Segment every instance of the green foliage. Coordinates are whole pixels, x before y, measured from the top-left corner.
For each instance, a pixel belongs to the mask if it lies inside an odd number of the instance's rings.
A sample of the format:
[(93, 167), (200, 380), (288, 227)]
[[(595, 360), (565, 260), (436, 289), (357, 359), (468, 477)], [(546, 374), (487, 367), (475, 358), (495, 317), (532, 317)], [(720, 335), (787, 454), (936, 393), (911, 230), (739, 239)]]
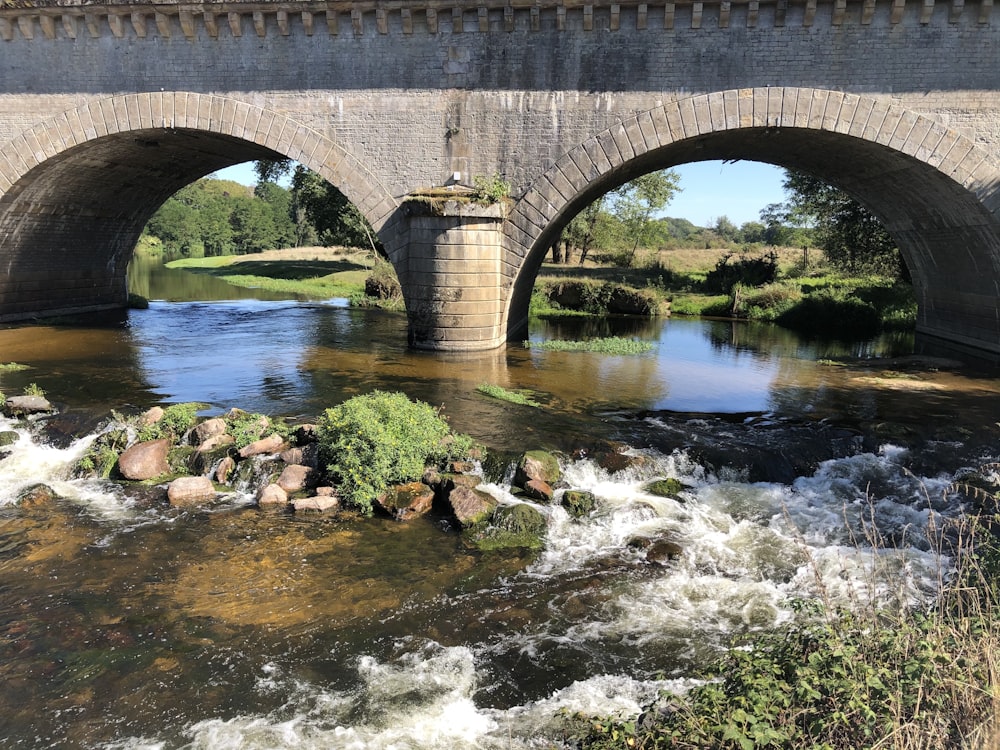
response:
[(138, 433), (137, 439), (142, 442), (164, 438), (177, 442), (194, 424), (197, 412), (202, 409), (207, 408), (207, 404), (195, 402), (185, 402), (168, 406), (164, 409), (164, 413), (160, 420), (152, 424), (142, 426)]
[(371, 226), (360, 212), (339, 189), (327, 182), (320, 175), (297, 164), (292, 179), (293, 208), (302, 210), (310, 223), (314, 226), (321, 244), (380, 249), (380, 245)]
[(3, 407), (6, 402), (6, 396), (1, 390), (0, 392), (0, 407)]
[(881, 322), (878, 310), (870, 303), (854, 295), (850, 290), (823, 289), (804, 297), (794, 306), (781, 313), (776, 320), (781, 325), (807, 335), (823, 335), (838, 338), (864, 338), (877, 334), (881, 328)]
[(227, 431), (234, 439), (234, 445), (238, 450), (258, 440), (273, 434), (277, 434), (287, 440), (292, 431), (283, 420), (273, 420), (264, 414), (247, 412), (240, 410), (233, 410), (226, 416)]
[(874, 274), (906, 279), (906, 273), (894, 241), (876, 217), (862, 205), (842, 191), (811, 175), (790, 170), (786, 172), (784, 187), (789, 197), (786, 203), (768, 208), (776, 218), (794, 224), (811, 227), (816, 245), (822, 249), (829, 262), (836, 267), (853, 275)]
[(128, 445), (128, 431), (119, 424), (117, 428), (109, 429), (97, 436), (86, 453), (77, 463), (74, 470), (75, 476), (96, 477), (106, 479), (111, 476), (117, 464), (118, 458)]
[(675, 172), (666, 169), (641, 176), (629, 182), (612, 192), (611, 209), (619, 221), (624, 234), (625, 241), (630, 247), (622, 265), (629, 268), (634, 261), (638, 248), (649, 243), (656, 223), (652, 221), (653, 214), (664, 208), (679, 189), (680, 176)]
[(318, 433), (322, 456), (342, 498), (365, 513), (370, 513), (375, 499), (391, 485), (415, 480), (421, 477), (426, 466), (453, 457), (467, 455), (473, 445), (470, 438), (455, 434), (432, 407), (420, 401), (411, 401), (405, 394), (374, 391), (368, 394), (354, 397), (324, 412), (318, 423)]
[(735, 260), (733, 254), (727, 254), (718, 260), (714, 269), (708, 273), (703, 285), (704, 290), (711, 293), (730, 293), (736, 284), (754, 287), (772, 283), (777, 278), (778, 268), (777, 254), (772, 251), (759, 257), (738, 256)]
[(584, 340), (553, 340), (538, 342), (524, 341), (525, 347), (550, 351), (581, 351), (620, 355), (629, 355), (646, 353), (653, 349), (653, 343), (618, 337), (607, 337)]
[(33, 382), (23, 388), (23, 395), (28, 396), (32, 396), (43, 397), (46, 395), (44, 390), (35, 383)]
[(21, 371), (26, 370), (31, 368), (29, 366), (13, 362), (4, 364), (0, 362), (0, 373), (5, 373)]
[(477, 386), (477, 391), (491, 397), (517, 404), (540, 408), (541, 404), (532, 399), (533, 392), (526, 390), (517, 390), (513, 391), (494, 384), (482, 383)]
[(473, 188), (472, 201), (486, 205), (490, 205), (501, 202), (510, 196), (511, 186), (509, 182), (503, 179), (500, 174), (495, 173), (490, 176), (476, 175), (473, 179)]

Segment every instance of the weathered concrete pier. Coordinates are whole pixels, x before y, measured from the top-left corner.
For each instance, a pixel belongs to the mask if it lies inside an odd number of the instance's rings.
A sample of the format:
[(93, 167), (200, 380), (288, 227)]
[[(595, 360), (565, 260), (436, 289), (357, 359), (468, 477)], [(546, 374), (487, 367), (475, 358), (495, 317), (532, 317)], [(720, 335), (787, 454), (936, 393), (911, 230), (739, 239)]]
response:
[[(11, 2), (0, 6), (0, 321), (123, 306), (126, 268), (141, 228), (160, 204), (183, 185), (225, 166), (253, 159), (289, 157), (315, 170), (347, 194), (377, 229), (403, 282), (413, 346), (446, 350), (490, 349), (521, 333), (534, 278), (546, 248), (562, 225), (595, 196), (649, 170), (705, 159), (754, 159), (809, 171), (855, 195), (883, 221), (900, 246), (918, 291), (920, 331), (1000, 353), (1000, 32), (992, 0), (687, 0), (675, 2), (557, 2), (553, 0), (139, 3)], [(415, 209), (412, 193), (500, 173), (513, 187), (510, 204), (492, 212), (458, 204), (437, 212)]]

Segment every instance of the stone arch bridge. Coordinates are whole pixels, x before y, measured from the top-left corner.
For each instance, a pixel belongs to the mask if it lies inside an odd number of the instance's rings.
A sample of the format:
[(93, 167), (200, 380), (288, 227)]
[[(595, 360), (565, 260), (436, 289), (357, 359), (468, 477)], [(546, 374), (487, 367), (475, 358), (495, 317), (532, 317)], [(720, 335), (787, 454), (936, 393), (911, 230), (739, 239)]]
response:
[[(755, 159), (811, 172), (855, 195), (882, 220), (903, 251), (919, 296), (919, 331), (994, 352), (1000, 351), (1000, 35), (992, 0), (404, 0), (157, 3), (5, 0), (0, 6), (0, 322), (124, 306), (126, 268), (139, 233), (155, 209), (178, 188), (217, 169), (252, 159), (290, 157), (315, 170), (342, 190), (377, 228), (403, 284), (413, 346), (444, 350), (487, 350), (523, 333), (530, 291), (545, 250), (561, 227), (592, 198), (647, 171), (704, 159)], [(412, 194), (498, 173), (514, 185), (510, 203), (486, 208), (461, 202), (412, 200)]]

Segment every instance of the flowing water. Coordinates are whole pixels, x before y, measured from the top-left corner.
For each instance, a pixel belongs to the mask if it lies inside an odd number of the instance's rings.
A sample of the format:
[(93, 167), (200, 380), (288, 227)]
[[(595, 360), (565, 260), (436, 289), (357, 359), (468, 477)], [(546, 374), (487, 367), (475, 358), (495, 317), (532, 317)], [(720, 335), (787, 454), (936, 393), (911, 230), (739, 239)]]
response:
[[(0, 454), (0, 741), (3, 747), (197, 748), (530, 748), (565, 746), (566, 716), (636, 713), (664, 689), (681, 690), (737, 635), (783, 626), (795, 617), (794, 600), (815, 597), (849, 605), (871, 600), (932, 601), (950, 562), (935, 544), (940, 529), (963, 508), (946, 489), (956, 473), (997, 457), (1000, 384), (990, 367), (910, 366), (874, 358), (906, 355), (914, 345), (904, 337), (850, 345), (807, 343), (775, 327), (696, 320), (615, 321), (567, 326), (537, 323), (531, 339), (618, 333), (653, 342), (653, 352), (633, 357), (545, 352), (513, 345), (501, 352), (453, 357), (407, 351), (403, 316), (351, 309), (340, 303), (244, 299), (221, 302), (159, 302), (120, 321), (0, 328), (0, 362), (18, 361), (33, 369), (0, 374), (0, 387), (10, 395), (34, 381), (61, 407), (59, 415), (27, 424), (0, 419), (0, 430), (17, 433)], [(566, 486), (594, 492), (599, 507), (584, 519), (571, 519), (559, 505), (540, 506), (550, 525), (545, 548), (539, 554), (474, 552), (436, 516), (403, 524), (381, 518), (301, 517), (261, 513), (247, 493), (232, 493), (205, 510), (177, 511), (115, 484), (68, 478), (108, 410), (136, 411), (157, 402), (202, 401), (207, 415), (236, 407), (308, 420), (346, 397), (375, 389), (398, 390), (441, 407), (455, 429), (470, 433), (501, 455), (535, 447), (561, 451)], [(534, 390), (542, 410), (491, 400), (474, 389), (482, 382)], [(36, 506), (15, 503), (24, 487), (49, 483), (60, 499)], [(687, 485), (677, 501), (648, 494), (646, 483), (669, 476)], [(513, 504), (508, 478), (487, 472), (481, 488)], [(662, 540), (680, 546), (680, 555), (663, 564), (649, 552)], [(835, 367), (822, 360), (861, 356), (865, 363)]]

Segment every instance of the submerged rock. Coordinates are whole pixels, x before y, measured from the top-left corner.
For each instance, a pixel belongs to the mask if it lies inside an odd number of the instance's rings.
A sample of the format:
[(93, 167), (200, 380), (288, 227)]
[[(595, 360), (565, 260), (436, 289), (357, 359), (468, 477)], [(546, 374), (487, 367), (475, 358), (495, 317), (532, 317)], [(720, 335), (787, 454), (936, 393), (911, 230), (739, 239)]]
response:
[(394, 486), (377, 498), (375, 502), (376, 506), (397, 520), (404, 521), (423, 515), (430, 511), (434, 501), (434, 491), (428, 486), (421, 482), (411, 482), (406, 484)]
[(27, 486), (18, 493), (17, 500), (17, 505), (23, 508), (35, 508), (47, 505), (54, 501), (58, 496), (54, 489), (47, 485), (42, 483)]
[(582, 517), (593, 511), (596, 505), (596, 498), (592, 492), (580, 490), (566, 490), (561, 497), (561, 504), (571, 516), (578, 518)]
[(4, 409), (6, 414), (13, 417), (41, 413), (52, 412), (54, 408), (49, 401), (42, 396), (28, 395), (22, 396), (12, 396), (7, 398), (4, 405)]
[(512, 505), (499, 506), (488, 522), (468, 530), (466, 538), (469, 543), (483, 551), (517, 548), (540, 549), (544, 544), (544, 537), (547, 526), (545, 518), (538, 510), (529, 504), (520, 503)]
[(163, 438), (134, 444), (123, 452), (118, 459), (118, 471), (127, 479), (138, 481), (147, 480), (169, 473), (168, 457), (171, 447), (170, 440)]
[(296, 513), (310, 512), (319, 513), (328, 512), (339, 508), (339, 500), (333, 496), (324, 496), (318, 495), (313, 497), (295, 499), (292, 503), (293, 508)]

